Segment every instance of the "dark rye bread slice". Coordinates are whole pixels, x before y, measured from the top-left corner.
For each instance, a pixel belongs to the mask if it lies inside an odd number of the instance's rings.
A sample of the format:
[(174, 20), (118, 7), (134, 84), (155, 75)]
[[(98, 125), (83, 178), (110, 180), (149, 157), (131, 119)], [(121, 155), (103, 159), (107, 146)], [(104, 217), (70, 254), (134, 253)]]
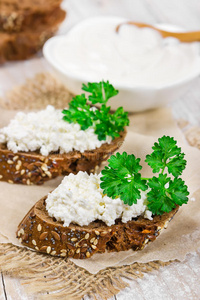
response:
[(160, 233), (162, 229), (167, 227), (168, 223), (173, 217), (178, 210), (178, 205), (174, 210), (169, 213), (165, 213), (161, 216), (154, 216), (153, 220), (144, 219), (143, 217), (139, 217), (125, 223), (122, 223), (120, 219), (116, 221), (115, 225), (107, 226), (103, 221), (96, 221), (91, 223), (87, 226), (81, 226), (70, 223), (69, 227), (64, 227), (61, 222), (59, 222), (48, 216), (46, 209), (45, 201), (46, 197), (44, 197), (35, 204), (27, 214), (19, 225), (16, 233), (17, 237), (22, 244), (35, 250), (55, 256), (79, 258), (82, 259), (91, 257), (94, 253), (99, 253), (115, 251), (123, 251), (131, 249), (136, 250), (141, 250), (149, 242), (155, 240)]
[(101, 147), (91, 150), (87, 150), (82, 153), (79, 151), (74, 151), (64, 154), (53, 153), (47, 156), (43, 156), (38, 152), (21, 152), (13, 153), (12, 151), (8, 150), (5, 144), (0, 144), (0, 181), (6, 181), (10, 183), (20, 183), (29, 185), (32, 184), (41, 184), (50, 179), (62, 175), (68, 175), (70, 172), (75, 174), (80, 171), (85, 171), (89, 173), (96, 171), (102, 162), (108, 159), (110, 155), (118, 149), (122, 144), (126, 135), (126, 131), (120, 133), (120, 137), (114, 139), (110, 144), (106, 143), (102, 144)]
[(64, 19), (66, 14), (63, 10), (59, 8), (53, 15), (47, 24), (42, 24), (33, 30), (32, 28), (28, 28), (21, 32), (13, 33), (0, 32), (0, 64), (6, 61), (21, 60), (26, 59), (32, 56), (39, 51), (47, 39), (51, 37), (57, 30), (59, 25)]
[(19, 0), (21, 1), (13, 0), (0, 0), (0, 31), (13, 32), (21, 31), (28, 27), (35, 29), (40, 23), (46, 24), (53, 15), (54, 13), (59, 7), (62, 1), (63, 0), (48, 0), (48, 6), (46, 0)]

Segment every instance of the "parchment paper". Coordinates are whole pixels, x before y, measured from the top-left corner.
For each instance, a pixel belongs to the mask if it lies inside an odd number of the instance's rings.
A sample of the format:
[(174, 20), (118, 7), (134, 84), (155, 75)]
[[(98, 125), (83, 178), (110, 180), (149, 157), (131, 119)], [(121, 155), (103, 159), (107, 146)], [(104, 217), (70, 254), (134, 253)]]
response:
[[(110, 266), (119, 266), (136, 262), (146, 262), (158, 260), (165, 261), (176, 259), (183, 260), (187, 253), (195, 251), (200, 247), (200, 198), (198, 190), (200, 187), (200, 152), (198, 149), (188, 146), (182, 133), (177, 126), (172, 117), (171, 111), (166, 108), (130, 115), (131, 121), (125, 141), (119, 152), (127, 151), (129, 154), (134, 153), (136, 157), (140, 157), (143, 168), (142, 175), (146, 177), (151, 175), (151, 169), (143, 162), (147, 153), (151, 153), (154, 142), (164, 134), (174, 136), (182, 150), (186, 155), (187, 167), (182, 176), (189, 188), (190, 194), (190, 199), (195, 197), (196, 201), (189, 201), (188, 205), (183, 205), (175, 217), (170, 223), (168, 227), (156, 240), (141, 251), (135, 252), (131, 250), (123, 252), (115, 253), (96, 254), (88, 260), (72, 260), (75, 264), (84, 268), (91, 273), (96, 273), (100, 270)], [(46, 183), (41, 186), (29, 186), (5, 183), (0, 181), (0, 243), (6, 243), (10, 242), (16, 245), (20, 245), (15, 237), (15, 233), (18, 225), (21, 220), (34, 203), (53, 189), (62, 181), (62, 176)], [(15, 114), (12, 111), (0, 110), (1, 119), (0, 120), (0, 128), (8, 124), (10, 118)]]

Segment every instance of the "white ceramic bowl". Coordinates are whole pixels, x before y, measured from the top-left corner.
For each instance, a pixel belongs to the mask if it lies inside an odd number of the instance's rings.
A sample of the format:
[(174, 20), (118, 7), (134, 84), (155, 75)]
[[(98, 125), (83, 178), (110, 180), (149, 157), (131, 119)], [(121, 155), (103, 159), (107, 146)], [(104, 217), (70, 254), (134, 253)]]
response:
[[(195, 59), (194, 67), (190, 68), (188, 72), (184, 78), (177, 78), (171, 82), (166, 82), (166, 84), (154, 83), (150, 85), (143, 84), (136, 85), (124, 82), (120, 82), (120, 78), (117, 80), (103, 76), (105, 81), (109, 80), (113, 84), (115, 88), (119, 90), (119, 94), (111, 99), (110, 99), (108, 104), (114, 109), (120, 106), (123, 106), (125, 111), (135, 112), (142, 111), (154, 108), (162, 107), (168, 104), (168, 103), (177, 99), (184, 94), (192, 83), (200, 74), (200, 56), (199, 53)], [(98, 17), (96, 18), (90, 18), (83, 21), (70, 30), (69, 33), (63, 36), (56, 36), (48, 40), (45, 44), (43, 50), (44, 56), (52, 67), (58, 77), (72, 93), (77, 94), (84, 93), (81, 89), (82, 83), (95, 82), (102, 80), (101, 74), (98, 78), (98, 70), (94, 76), (88, 74), (73, 72), (72, 69), (67, 67), (71, 64), (70, 58), (65, 57), (65, 64), (59, 61), (57, 52), (59, 48), (63, 47), (64, 43), (69, 39), (67, 38), (74, 36), (76, 41), (76, 34), (80, 29), (87, 28), (87, 26), (93, 26), (97, 21), (104, 22), (110, 22), (116, 24), (122, 23), (127, 20), (116, 17)], [(77, 49), (74, 49), (74, 61), (76, 61)], [(88, 37), (89, 42), (93, 43), (92, 37)], [(195, 47), (199, 47), (199, 44), (195, 43)], [(101, 42), (105, 43), (105, 40)], [(97, 41), (97, 36), (95, 42)], [(85, 69), (87, 69), (86, 65)]]

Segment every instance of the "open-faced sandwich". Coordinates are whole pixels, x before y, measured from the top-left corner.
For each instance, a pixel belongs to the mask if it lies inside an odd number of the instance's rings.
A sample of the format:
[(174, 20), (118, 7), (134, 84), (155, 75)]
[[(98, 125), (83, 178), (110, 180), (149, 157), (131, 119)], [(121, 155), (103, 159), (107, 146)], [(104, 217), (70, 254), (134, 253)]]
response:
[(88, 258), (97, 252), (101, 253), (106, 251), (141, 250), (149, 241), (154, 241), (161, 231), (173, 217), (180, 206), (188, 201), (188, 190), (183, 180), (179, 177), (187, 164), (183, 154), (172, 137), (164, 136), (154, 144), (152, 154), (146, 156), (146, 161), (153, 171), (160, 174), (151, 178), (142, 178), (140, 173), (141, 167), (139, 158), (136, 159), (134, 155), (129, 155), (125, 152), (112, 155), (108, 161), (109, 163), (99, 175), (82, 172), (66, 176), (57, 188), (47, 196), (37, 202), (20, 223), (17, 230), (17, 237), (22, 244), (41, 252), (63, 257)]
[[(124, 112), (121, 106), (113, 113), (111, 113), (107, 101), (118, 93), (110, 83), (103, 81), (99, 83), (88, 83), (88, 85), (83, 85), (82, 89), (90, 94), (87, 100), (86, 94), (76, 95), (69, 104), (69, 108), (62, 111), (49, 106), (44, 110), (38, 112), (24, 113), (20, 111), (7, 127), (0, 129), (0, 180), (11, 183), (36, 184), (41, 184), (45, 181), (60, 175), (66, 175), (70, 173), (76, 173), (79, 171), (94, 172), (103, 160), (107, 160), (110, 155), (121, 146), (126, 134), (125, 127), (129, 124), (128, 113)], [(100, 108), (93, 107), (95, 104), (99, 104)], [(92, 103), (89, 106), (88, 102)]]

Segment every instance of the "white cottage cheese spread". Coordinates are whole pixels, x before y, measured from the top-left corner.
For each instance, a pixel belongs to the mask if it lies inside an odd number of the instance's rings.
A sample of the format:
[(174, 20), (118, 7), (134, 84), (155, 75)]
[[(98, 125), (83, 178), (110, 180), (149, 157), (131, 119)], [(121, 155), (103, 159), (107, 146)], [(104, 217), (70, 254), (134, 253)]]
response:
[(46, 201), (46, 206), (49, 216), (54, 217), (59, 221), (63, 221), (65, 226), (69, 226), (70, 223), (73, 222), (81, 226), (86, 225), (95, 220), (102, 220), (109, 226), (115, 223), (116, 219), (121, 217), (123, 223), (125, 223), (135, 217), (142, 215), (148, 219), (152, 219), (152, 214), (147, 208), (145, 204), (147, 191), (141, 191), (141, 199), (137, 200), (137, 204), (133, 204), (132, 206), (126, 205), (120, 198), (112, 199), (106, 195), (104, 195), (102, 190), (100, 187), (100, 179), (101, 175), (91, 174), (89, 175), (85, 172), (80, 171), (77, 175), (71, 174), (65, 177), (62, 182), (53, 192), (48, 194)]
[(7, 143), (7, 148), (15, 153), (19, 151), (26, 151), (24, 152), (39, 150), (42, 155), (46, 156), (51, 152), (59, 151), (61, 154), (76, 150), (83, 152), (86, 150), (91, 150), (101, 146), (105, 142), (111, 143), (111, 137), (107, 137), (106, 141), (99, 141), (97, 136), (94, 132), (94, 126), (82, 131), (79, 124), (71, 123), (62, 120), (63, 115), (61, 110), (57, 110), (52, 106), (48, 105), (46, 109), (38, 112), (25, 113), (21, 112), (17, 113), (15, 117), (7, 127), (0, 129), (0, 143)]

